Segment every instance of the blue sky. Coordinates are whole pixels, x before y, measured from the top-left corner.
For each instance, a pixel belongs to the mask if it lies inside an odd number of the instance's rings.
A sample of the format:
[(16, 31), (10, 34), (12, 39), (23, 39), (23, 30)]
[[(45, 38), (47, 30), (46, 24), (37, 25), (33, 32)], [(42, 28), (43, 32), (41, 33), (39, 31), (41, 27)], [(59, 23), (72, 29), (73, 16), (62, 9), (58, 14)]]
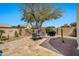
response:
[[(4, 2), (4, 4), (0, 4), (0, 23), (4, 23), (12, 25), (17, 25), (22, 24), (22, 25), (27, 23), (25, 23), (19, 19), (21, 19), (21, 14), (20, 9), (21, 5), (16, 3), (17, 4), (11, 3), (7, 4), (9, 3), (5, 4)], [(75, 21), (76, 21), (77, 12), (76, 14), (77, 10), (77, 4), (73, 3), (75, 4), (64, 3), (61, 3), (57, 4), (50, 4), (53, 5), (62, 9), (63, 10), (62, 17), (59, 18), (59, 19), (47, 21), (43, 23), (43, 26), (54, 26), (58, 27), (64, 25), (65, 24), (69, 24)]]

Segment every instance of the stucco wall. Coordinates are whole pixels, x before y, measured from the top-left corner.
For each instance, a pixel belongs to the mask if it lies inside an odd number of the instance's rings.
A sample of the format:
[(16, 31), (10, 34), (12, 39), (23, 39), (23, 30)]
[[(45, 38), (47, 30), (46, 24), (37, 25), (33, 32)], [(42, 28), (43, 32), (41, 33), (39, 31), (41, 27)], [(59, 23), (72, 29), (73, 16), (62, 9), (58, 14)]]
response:
[(78, 2), (78, 6), (77, 17), (77, 37), (78, 47), (79, 45), (79, 4)]
[[(64, 36), (68, 36), (72, 34), (72, 33), (75, 28), (76, 27), (66, 27), (62, 28), (63, 30), (63, 34)], [(56, 35), (61, 35), (61, 28), (57, 28), (59, 29), (53, 29), (56, 31)]]
[(6, 32), (2, 34), (4, 35), (2, 36), (8, 36), (9, 34), (10, 37), (14, 37), (15, 31), (19, 32), (18, 31), (18, 29), (8, 29), (0, 28), (0, 30), (4, 30)]

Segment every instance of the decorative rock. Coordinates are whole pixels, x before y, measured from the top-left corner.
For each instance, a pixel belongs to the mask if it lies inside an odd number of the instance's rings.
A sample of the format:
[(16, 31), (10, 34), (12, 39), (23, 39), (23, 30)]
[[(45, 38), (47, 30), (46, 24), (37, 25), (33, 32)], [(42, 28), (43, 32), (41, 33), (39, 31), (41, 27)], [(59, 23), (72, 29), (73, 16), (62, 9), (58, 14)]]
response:
[(3, 48), (4, 53), (5, 52), (8, 52), (9, 49), (7, 48)]

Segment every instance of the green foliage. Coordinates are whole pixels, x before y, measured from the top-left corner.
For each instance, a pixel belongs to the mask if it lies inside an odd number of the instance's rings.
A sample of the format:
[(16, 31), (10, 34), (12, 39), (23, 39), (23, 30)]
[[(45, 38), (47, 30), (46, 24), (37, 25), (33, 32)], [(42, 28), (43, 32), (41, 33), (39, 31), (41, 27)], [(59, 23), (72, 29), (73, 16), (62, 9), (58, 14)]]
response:
[(20, 28), (22, 26), (18, 25), (16, 26), (12, 26), (12, 28)]
[(19, 35), (22, 35), (22, 29), (20, 27), (19, 31)]
[(5, 33), (5, 31), (4, 30), (0, 30), (0, 33)]
[(44, 22), (51, 19), (54, 20), (52, 19), (56, 19), (62, 16), (62, 14), (61, 9), (53, 7), (50, 6), (52, 5), (47, 4), (37, 3), (39, 4), (35, 3), (26, 4), (28, 3), (21, 5), (23, 6), (22, 10), (22, 14), (23, 16), (21, 20), (30, 24), (33, 26), (39, 27), (38, 28), (42, 26), (43, 22)]
[[(39, 4), (35, 3), (29, 3), (31, 4), (26, 3), (26, 4), (21, 5), (24, 7), (20, 10), (22, 10), (22, 19), (21, 20), (28, 23), (33, 27), (37, 28), (39, 32), (39, 30), (40, 30), (39, 34), (38, 32), (39, 36), (41, 31), (42, 33), (41, 29), (42, 25), (45, 21), (54, 20), (60, 18), (62, 16), (62, 12), (61, 9), (58, 8), (54, 6), (54, 7), (49, 4), (45, 3), (47, 4), (37, 3)], [(35, 28), (33, 31), (34, 33)]]
[(9, 40), (9, 34), (8, 37), (4, 36), (1, 37), (1, 41)]
[(7, 40), (6, 36), (2, 36), (1, 41), (3, 41)]
[(54, 29), (56, 27), (52, 26), (48, 26), (50, 27), (45, 27), (46, 32), (47, 31), (50, 31)]
[(74, 22), (69, 25), (76, 27), (76, 22)]
[(18, 25), (16, 26), (19, 28), (22, 26)]
[(1, 42), (0, 40), (0, 44), (3, 44), (2, 40)]
[(0, 30), (0, 40), (1, 38), (3, 33), (5, 33), (5, 31), (4, 30)]
[(12, 28), (16, 28), (16, 26), (12, 26)]
[(19, 37), (18, 33), (19, 32), (15, 31), (15, 37)]

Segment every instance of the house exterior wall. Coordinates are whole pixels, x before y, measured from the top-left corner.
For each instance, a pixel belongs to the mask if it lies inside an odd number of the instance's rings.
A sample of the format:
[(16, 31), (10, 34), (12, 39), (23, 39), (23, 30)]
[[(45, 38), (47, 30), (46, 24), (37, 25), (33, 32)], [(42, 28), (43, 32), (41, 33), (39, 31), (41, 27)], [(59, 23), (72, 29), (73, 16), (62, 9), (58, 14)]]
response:
[(79, 50), (79, 4), (78, 2), (78, 6), (77, 17), (77, 38), (78, 48)]

